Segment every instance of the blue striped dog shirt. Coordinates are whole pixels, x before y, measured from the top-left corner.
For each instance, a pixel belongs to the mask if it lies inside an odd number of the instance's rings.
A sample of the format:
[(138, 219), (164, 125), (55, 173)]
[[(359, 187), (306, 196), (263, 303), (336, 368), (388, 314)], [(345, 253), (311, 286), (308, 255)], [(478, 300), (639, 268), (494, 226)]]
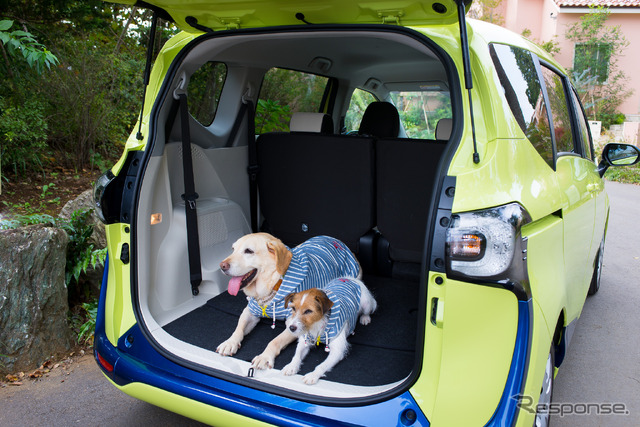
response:
[(285, 320), (291, 311), (284, 307), (284, 299), (289, 293), (302, 291), (313, 288), (323, 289), (331, 280), (344, 276), (357, 277), (360, 272), (360, 265), (352, 253), (345, 244), (334, 238), (326, 236), (316, 236), (291, 249), (292, 259), (279, 288), (273, 299), (264, 306), (259, 305), (255, 299), (248, 297), (248, 306), (252, 314), (259, 317), (273, 318), (274, 324), (276, 319)]
[(322, 289), (333, 304), (330, 310), (329, 318), (324, 331), (317, 337), (304, 336), (307, 344), (314, 344), (324, 343), (329, 347), (329, 342), (337, 336), (344, 328), (346, 331), (346, 336), (350, 335), (354, 331), (357, 321), (361, 295), (361, 288), (359, 282), (351, 278), (339, 278), (332, 281)]

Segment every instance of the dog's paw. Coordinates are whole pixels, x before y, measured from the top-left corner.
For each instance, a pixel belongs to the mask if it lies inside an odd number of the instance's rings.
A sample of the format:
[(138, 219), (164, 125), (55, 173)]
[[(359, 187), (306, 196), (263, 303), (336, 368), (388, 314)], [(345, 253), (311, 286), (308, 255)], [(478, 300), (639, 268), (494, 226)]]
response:
[(360, 324), (364, 325), (368, 325), (371, 321), (371, 317), (368, 315), (363, 315), (365, 314), (361, 315), (359, 320)]
[(232, 356), (238, 351), (241, 346), (241, 343), (237, 341), (230, 338), (222, 343), (217, 347), (216, 352), (224, 356)]
[(313, 371), (303, 376), (303, 382), (308, 385), (312, 385), (317, 383), (322, 375), (317, 373)]
[(285, 375), (289, 376), (297, 374), (300, 368), (300, 365), (293, 362), (292, 362), (283, 367), (282, 371), (283, 375)]
[(263, 370), (268, 369), (272, 369), (275, 365), (275, 358), (270, 356), (263, 354), (256, 356), (252, 361), (252, 368)]

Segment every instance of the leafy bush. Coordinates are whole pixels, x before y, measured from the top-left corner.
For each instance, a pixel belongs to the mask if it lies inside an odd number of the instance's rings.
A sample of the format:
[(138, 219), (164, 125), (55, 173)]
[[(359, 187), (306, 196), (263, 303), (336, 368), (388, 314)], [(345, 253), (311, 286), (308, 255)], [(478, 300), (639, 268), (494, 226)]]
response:
[(78, 342), (82, 344), (87, 344), (92, 342), (94, 333), (98, 309), (98, 303), (97, 299), (87, 303), (83, 303), (82, 307), (85, 313), (85, 317), (86, 321), (80, 325), (78, 333)]
[(141, 84), (141, 71), (144, 67), (142, 58), (124, 53), (114, 56), (112, 42), (104, 36), (93, 34), (89, 35), (78, 33), (70, 41), (68, 37), (58, 42), (58, 48), (63, 59), (62, 66), (57, 68), (43, 84), (47, 88), (40, 93), (48, 106), (48, 142), (56, 150), (67, 153), (67, 163), (81, 166), (91, 164), (96, 152), (103, 157), (111, 157), (122, 150), (123, 142), (135, 123), (140, 106)]
[(43, 166), (42, 159), (48, 156), (50, 151), (46, 143), (47, 137), (47, 123), (45, 119), (45, 103), (32, 98), (24, 100), (22, 105), (18, 106), (13, 105), (6, 99), (0, 96), (0, 154), (3, 168), (9, 168), (16, 175), (24, 174), (29, 171), (35, 169), (41, 170)]
[(601, 114), (600, 119), (602, 123), (603, 128), (609, 129), (611, 125), (622, 124), (626, 119), (625, 114), (619, 113), (613, 113), (611, 114)]
[(611, 167), (605, 172), (604, 178), (609, 180), (623, 183), (636, 184), (640, 184), (640, 164), (637, 164), (633, 166), (621, 167)]

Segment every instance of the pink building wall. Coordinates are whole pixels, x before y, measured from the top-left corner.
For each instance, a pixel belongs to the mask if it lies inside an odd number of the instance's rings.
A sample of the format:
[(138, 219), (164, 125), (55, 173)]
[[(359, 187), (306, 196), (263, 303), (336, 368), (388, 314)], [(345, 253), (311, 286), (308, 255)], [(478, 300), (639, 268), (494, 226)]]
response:
[[(580, 17), (589, 12), (589, 8), (560, 7), (552, 0), (503, 0), (501, 6), (505, 20), (505, 27), (520, 34), (525, 29), (531, 30), (531, 39), (537, 42), (551, 41), (556, 34), (555, 40), (559, 43), (560, 52), (554, 58), (565, 68), (571, 68), (573, 64), (574, 47), (572, 42), (565, 38), (566, 31), (574, 23), (579, 21)], [(630, 44), (618, 58), (618, 65), (625, 73), (628, 79), (628, 86), (635, 91), (620, 107), (620, 112), (627, 114), (627, 120), (640, 122), (640, 58), (637, 54), (640, 50), (640, 7), (622, 7), (620, 8), (610, 8), (611, 13), (606, 24), (610, 26), (620, 26), (622, 32)]]

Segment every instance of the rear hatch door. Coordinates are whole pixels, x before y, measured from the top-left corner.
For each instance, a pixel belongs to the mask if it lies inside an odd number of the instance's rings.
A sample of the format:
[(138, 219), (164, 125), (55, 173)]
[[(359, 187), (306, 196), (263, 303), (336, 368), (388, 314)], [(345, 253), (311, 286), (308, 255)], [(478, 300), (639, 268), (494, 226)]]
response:
[[(391, 24), (407, 26), (420, 26), (455, 23), (458, 19), (456, 2), (452, 0), (421, 1), (417, 0), (389, 1), (337, 0), (273, 0), (267, 1), (255, 0), (251, 1), (243, 0), (150, 0), (146, 2), (133, 0), (116, 0), (112, 2), (153, 9), (162, 13), (165, 17), (169, 17), (183, 30), (190, 32), (197, 32), (205, 29), (216, 30), (304, 24)], [(467, 6), (472, 2), (468, 0)]]

